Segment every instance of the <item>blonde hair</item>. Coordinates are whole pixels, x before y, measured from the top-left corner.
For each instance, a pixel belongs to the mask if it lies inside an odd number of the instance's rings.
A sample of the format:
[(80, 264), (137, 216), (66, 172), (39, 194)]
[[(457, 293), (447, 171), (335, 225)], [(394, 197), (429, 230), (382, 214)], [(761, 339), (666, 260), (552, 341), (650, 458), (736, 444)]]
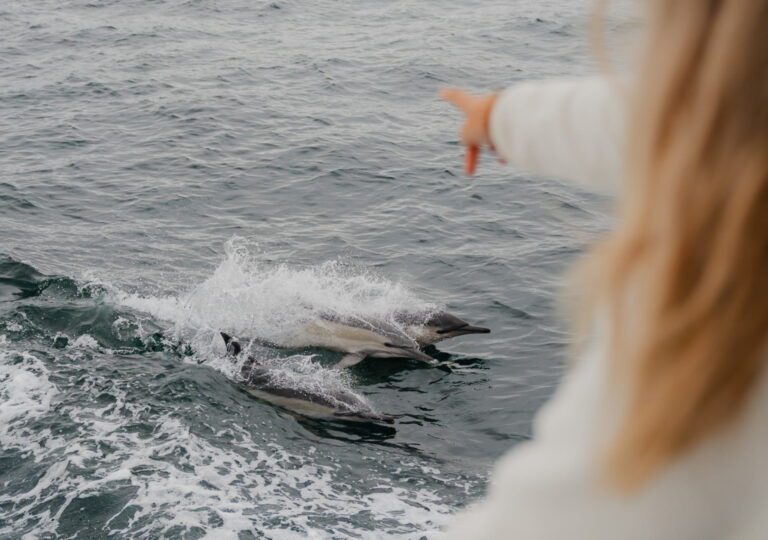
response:
[(768, 0), (651, 0), (648, 43), (633, 98), (628, 149), (627, 188), (620, 204), (618, 228), (587, 257), (584, 268), (594, 318), (595, 308), (608, 306), (612, 322), (611, 350), (620, 384), (628, 400), (622, 423), (604, 458), (605, 471), (613, 484), (627, 490), (639, 487), (680, 455), (737, 420), (763, 370), (768, 334), (768, 50), (764, 34), (768, 16)]

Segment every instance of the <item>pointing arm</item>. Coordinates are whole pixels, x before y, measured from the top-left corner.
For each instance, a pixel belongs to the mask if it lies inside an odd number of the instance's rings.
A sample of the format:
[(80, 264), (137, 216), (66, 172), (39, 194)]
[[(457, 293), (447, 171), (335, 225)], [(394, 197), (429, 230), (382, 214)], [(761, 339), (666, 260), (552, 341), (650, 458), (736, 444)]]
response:
[(623, 174), (624, 132), (626, 121), (626, 105), (618, 83), (605, 77), (576, 78), (525, 82), (512, 86), (499, 95), (490, 117), (490, 137), (500, 157), (514, 166), (533, 173), (569, 179), (583, 187), (594, 191), (617, 193)]

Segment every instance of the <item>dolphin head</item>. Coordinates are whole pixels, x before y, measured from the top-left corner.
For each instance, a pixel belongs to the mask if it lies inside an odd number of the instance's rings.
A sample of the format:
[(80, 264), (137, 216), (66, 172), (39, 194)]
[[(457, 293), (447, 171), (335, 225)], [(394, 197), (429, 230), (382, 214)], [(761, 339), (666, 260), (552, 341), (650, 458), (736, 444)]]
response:
[(421, 345), (430, 345), (454, 337), (471, 334), (486, 333), (491, 331), (487, 328), (471, 325), (465, 321), (445, 311), (423, 311), (413, 312), (401, 311), (394, 314), (395, 321), (402, 326), (407, 334)]
[(424, 322), (424, 330), (428, 333), (434, 336), (436, 341), (464, 335), (475, 334), (483, 334), (490, 333), (490, 329), (483, 327), (471, 325), (465, 321), (451, 314), (444, 311), (438, 311), (429, 315)]

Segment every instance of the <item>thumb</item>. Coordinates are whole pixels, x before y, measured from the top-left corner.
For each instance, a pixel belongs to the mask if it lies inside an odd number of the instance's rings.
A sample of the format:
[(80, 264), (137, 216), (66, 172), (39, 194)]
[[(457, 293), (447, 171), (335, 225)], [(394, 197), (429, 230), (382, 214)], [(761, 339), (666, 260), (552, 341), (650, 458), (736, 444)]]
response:
[(446, 88), (441, 90), (439, 94), (441, 99), (450, 103), (458, 108), (466, 111), (470, 104), (472, 97), (467, 93), (462, 90), (455, 88)]

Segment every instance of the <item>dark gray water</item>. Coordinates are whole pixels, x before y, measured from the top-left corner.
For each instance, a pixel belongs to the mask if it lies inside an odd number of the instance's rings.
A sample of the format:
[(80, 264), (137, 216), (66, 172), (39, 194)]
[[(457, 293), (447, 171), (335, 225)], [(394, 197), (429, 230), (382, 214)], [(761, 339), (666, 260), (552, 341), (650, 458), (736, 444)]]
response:
[[(344, 2), (213, 0), (5, 0), (0, 6), (0, 332), (0, 537), (336, 538), (433, 536), (454, 512), (482, 494), (493, 460), (530, 434), (531, 416), (550, 394), (561, 370), (567, 336), (553, 314), (559, 276), (606, 222), (601, 200), (566, 185), (526, 176), (485, 159), (475, 180), (462, 176), (457, 115), (434, 97), (443, 84), (495, 90), (517, 80), (591, 71), (584, 37), (586, 9), (576, 0)], [(368, 360), (343, 375), (326, 368), (341, 355), (322, 351), (282, 351), (256, 346), (253, 354), (317, 385), (349, 387), (396, 420), (392, 428), (305, 420), (250, 397), (238, 384), (216, 331), (273, 337), (290, 331), (307, 306), (347, 313), (388, 314), (401, 307), (442, 306), (494, 333), (448, 341), (432, 352), (445, 369), (426, 368), (405, 360)]]

